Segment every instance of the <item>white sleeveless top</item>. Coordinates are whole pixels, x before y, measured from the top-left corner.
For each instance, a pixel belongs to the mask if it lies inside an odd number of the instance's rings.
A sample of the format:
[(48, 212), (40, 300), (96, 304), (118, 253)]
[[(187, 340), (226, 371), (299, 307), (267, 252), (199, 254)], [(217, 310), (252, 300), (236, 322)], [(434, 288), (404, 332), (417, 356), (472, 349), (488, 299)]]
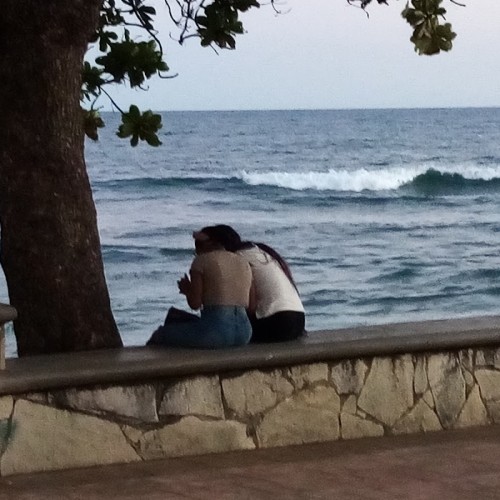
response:
[(247, 260), (252, 270), (256, 296), (256, 317), (259, 319), (268, 317), (278, 312), (289, 311), (304, 312), (304, 308), (297, 291), (285, 274), (277, 261), (268, 254), (255, 245), (251, 247), (239, 250), (237, 253)]

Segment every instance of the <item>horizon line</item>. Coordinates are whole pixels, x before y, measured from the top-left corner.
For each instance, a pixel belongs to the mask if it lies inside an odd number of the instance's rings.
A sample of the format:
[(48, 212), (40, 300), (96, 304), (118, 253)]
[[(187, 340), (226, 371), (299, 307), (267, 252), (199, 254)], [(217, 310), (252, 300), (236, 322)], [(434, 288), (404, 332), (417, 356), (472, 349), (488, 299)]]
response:
[[(381, 107), (352, 107), (324, 108), (249, 108), (236, 109), (232, 108), (216, 109), (157, 109), (153, 111), (157, 113), (182, 112), (272, 112), (295, 111), (380, 111), (403, 110), (440, 110), (463, 109), (500, 109), (500, 105), (473, 106), (475, 105), (449, 106), (435, 106), (427, 107), (423, 106)], [(118, 110), (112, 109), (101, 112), (110, 113), (121, 113)]]

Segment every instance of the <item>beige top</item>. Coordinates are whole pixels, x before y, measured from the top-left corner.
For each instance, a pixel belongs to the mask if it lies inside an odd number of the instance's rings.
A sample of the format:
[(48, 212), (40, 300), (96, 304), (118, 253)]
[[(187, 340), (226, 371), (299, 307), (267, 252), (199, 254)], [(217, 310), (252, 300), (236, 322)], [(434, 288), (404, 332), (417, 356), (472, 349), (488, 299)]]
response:
[(252, 280), (252, 272), (250, 266), (246, 260), (239, 256), (231, 252), (224, 250), (215, 250), (210, 252), (204, 253), (196, 256), (191, 267), (191, 272), (198, 272), (202, 274), (203, 291), (202, 292), (202, 301), (204, 305), (231, 305), (248, 307), (250, 291)]

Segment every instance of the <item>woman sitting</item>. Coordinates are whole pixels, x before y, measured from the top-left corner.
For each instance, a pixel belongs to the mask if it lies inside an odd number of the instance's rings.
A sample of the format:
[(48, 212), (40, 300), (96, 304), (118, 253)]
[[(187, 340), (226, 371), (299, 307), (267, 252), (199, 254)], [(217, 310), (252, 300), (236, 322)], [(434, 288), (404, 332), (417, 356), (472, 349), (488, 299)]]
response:
[(186, 296), (188, 305), (195, 310), (201, 309), (201, 315), (199, 316), (171, 309), (164, 324), (154, 332), (147, 345), (158, 345), (203, 348), (222, 348), (248, 344), (252, 332), (246, 309), (253, 307), (252, 271), (247, 261), (240, 256), (226, 250), (217, 239), (218, 232), (210, 226), (192, 234), (195, 240), (196, 256), (191, 265), (190, 278), (185, 274), (178, 282), (179, 292)]
[(253, 277), (255, 293), (255, 314), (250, 315), (253, 330), (251, 342), (276, 342), (293, 340), (305, 334), (305, 315), (304, 308), (290, 270), (287, 264), (280, 254), (270, 247), (262, 243), (245, 242), (232, 227), (225, 225), (215, 226), (219, 240), (227, 250), (235, 252), (246, 260), (251, 266)]

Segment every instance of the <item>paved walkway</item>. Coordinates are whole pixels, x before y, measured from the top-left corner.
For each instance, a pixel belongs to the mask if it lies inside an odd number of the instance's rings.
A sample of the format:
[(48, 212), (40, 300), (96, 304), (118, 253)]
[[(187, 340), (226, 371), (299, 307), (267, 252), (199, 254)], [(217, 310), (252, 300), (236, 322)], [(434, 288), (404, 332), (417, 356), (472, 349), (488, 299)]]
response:
[(433, 433), (425, 435), (367, 439), (225, 454), (147, 462), (136, 464), (7, 477), (0, 479), (0, 500), (33, 499), (107, 499), (179, 500), (183, 499), (218, 500), (278, 500), (282, 499), (377, 500), (409, 499), (414, 500), (500, 500), (500, 425), (487, 428)]

